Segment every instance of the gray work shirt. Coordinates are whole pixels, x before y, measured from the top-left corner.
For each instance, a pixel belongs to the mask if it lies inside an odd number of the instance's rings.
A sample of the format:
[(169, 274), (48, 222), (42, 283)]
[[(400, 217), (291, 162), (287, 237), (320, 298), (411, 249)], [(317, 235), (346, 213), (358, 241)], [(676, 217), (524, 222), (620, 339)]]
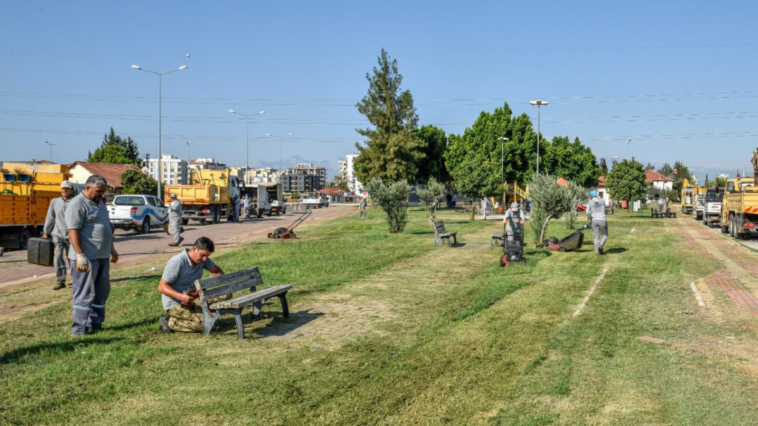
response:
[[(83, 253), (88, 259), (109, 259), (111, 247), (113, 242), (113, 228), (109, 220), (109, 216), (104, 201), (97, 205), (82, 193), (71, 200), (66, 209), (66, 225), (69, 230), (79, 229), (79, 243)], [(76, 256), (75, 250), (69, 250), (70, 259), (75, 260)]]
[(68, 228), (66, 224), (66, 220), (65, 213), (68, 205), (72, 199), (65, 200), (61, 197), (52, 200), (48, 210), (44, 227), (44, 232), (53, 238), (53, 240), (60, 240), (69, 241)]
[[(171, 258), (166, 265), (162, 277), (162, 279), (169, 283), (174, 290), (180, 293), (185, 293), (189, 288), (195, 289), (194, 282), (202, 277), (204, 270), (211, 270), (217, 265), (209, 258), (203, 263), (194, 266), (188, 255), (188, 249), (185, 250)], [(163, 306), (166, 311), (179, 304), (179, 300), (163, 295), (162, 300)]]
[(169, 206), (169, 216), (168, 218), (170, 223), (180, 222), (182, 218), (182, 205), (178, 200), (174, 200)]
[(523, 210), (519, 209), (515, 212), (509, 208), (506, 212), (504, 217), (504, 221), (503, 221), (506, 225), (506, 232), (514, 232), (511, 228), (510, 223), (508, 220), (509, 217), (512, 217), (515, 225), (518, 226), (520, 220), (524, 220), (525, 218)]
[(594, 198), (589, 201), (587, 205), (586, 212), (588, 219), (592, 221), (606, 221), (605, 206), (604, 201), (600, 198)]

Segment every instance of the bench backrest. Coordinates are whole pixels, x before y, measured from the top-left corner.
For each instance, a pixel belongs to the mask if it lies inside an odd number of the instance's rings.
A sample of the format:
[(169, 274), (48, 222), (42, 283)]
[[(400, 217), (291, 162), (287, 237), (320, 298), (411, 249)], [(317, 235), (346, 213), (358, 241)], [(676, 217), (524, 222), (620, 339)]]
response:
[(446, 233), (445, 227), (443, 222), (441, 221), (436, 221), (435, 220), (434, 225), (435, 234), (441, 234)]
[(234, 293), (238, 291), (252, 288), (264, 284), (258, 267), (254, 267), (249, 269), (219, 276), (198, 280), (194, 283), (201, 301), (210, 299)]

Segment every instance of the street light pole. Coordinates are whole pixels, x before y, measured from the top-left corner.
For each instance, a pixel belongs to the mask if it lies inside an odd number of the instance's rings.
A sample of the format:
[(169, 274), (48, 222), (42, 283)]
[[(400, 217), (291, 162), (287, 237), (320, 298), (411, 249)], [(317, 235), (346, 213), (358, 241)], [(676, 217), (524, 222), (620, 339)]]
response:
[(628, 139), (627, 142), (627, 159), (630, 159), (629, 154), (629, 149), (630, 143), (632, 140), (633, 139)]
[(288, 133), (287, 135), (283, 136), (276, 136), (269, 133), (267, 133), (267, 136), (272, 137), (278, 138), (279, 140), (279, 169), (280, 177), (282, 172), (281, 157), (281, 150), (282, 138), (291, 136), (294, 134), (292, 133)]
[(158, 188), (157, 192), (158, 198), (162, 200), (162, 192), (161, 185), (163, 181), (162, 164), (162, 131), (161, 127), (162, 123), (162, 75), (183, 70), (189, 68), (185, 65), (179, 67), (179, 68), (164, 72), (157, 72), (148, 70), (136, 65), (132, 65), (131, 68), (138, 70), (147, 72), (159, 76), (159, 106), (158, 116), (159, 120), (158, 127), (158, 163), (157, 167), (158, 175)]
[(54, 143), (51, 143), (47, 141), (44, 142), (50, 146), (50, 161), (53, 162), (53, 146), (60, 144), (58, 142)]
[[(509, 138), (505, 137), (500, 137), (497, 139), (501, 141), (501, 185), (505, 185), (504, 178), (504, 142), (509, 140)], [(505, 187), (504, 189), (504, 193), (503, 197), (502, 202), (505, 203)]]
[(249, 119), (255, 116), (265, 114), (266, 112), (265, 110), (260, 112), (256, 114), (250, 114), (248, 115), (237, 112), (233, 110), (229, 110), (230, 113), (239, 115), (245, 118), (246, 126), (246, 162), (245, 181), (245, 185), (249, 184), (248, 180), (249, 174)]
[(186, 141), (188, 151), (187, 160), (188, 165), (189, 165), (190, 159), (190, 145), (193, 143), (190, 141)]
[(541, 106), (547, 106), (549, 102), (539, 99), (534, 101), (530, 101), (530, 105), (534, 105), (538, 106), (538, 136), (537, 157), (536, 170), (536, 174), (539, 175), (539, 157), (540, 151), (541, 133), (540, 129), (541, 115)]

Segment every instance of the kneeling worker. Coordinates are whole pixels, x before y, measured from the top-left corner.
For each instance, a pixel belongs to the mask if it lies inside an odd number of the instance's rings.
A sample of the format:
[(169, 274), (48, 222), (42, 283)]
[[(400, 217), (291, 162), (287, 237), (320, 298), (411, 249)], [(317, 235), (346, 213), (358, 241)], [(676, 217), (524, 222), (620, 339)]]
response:
[[(182, 332), (203, 332), (203, 318), (202, 309), (194, 304), (195, 296), (188, 294), (195, 291), (195, 281), (201, 278), (205, 270), (211, 271), (211, 277), (223, 275), (223, 271), (209, 258), (216, 248), (213, 241), (206, 237), (200, 237), (190, 249), (185, 249), (168, 261), (157, 289), (162, 295), (162, 302), (167, 315), (160, 319), (161, 330), (168, 333), (175, 331)], [(213, 303), (233, 297), (229, 295), (209, 301)]]

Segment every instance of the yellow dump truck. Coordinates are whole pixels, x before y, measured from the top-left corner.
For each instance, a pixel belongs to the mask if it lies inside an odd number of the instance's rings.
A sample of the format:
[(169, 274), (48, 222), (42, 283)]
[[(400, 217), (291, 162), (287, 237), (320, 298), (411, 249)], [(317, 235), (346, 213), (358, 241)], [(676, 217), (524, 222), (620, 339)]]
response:
[(242, 184), (236, 174), (231, 174), (229, 170), (190, 169), (188, 185), (165, 185), (164, 201), (170, 205), (170, 195), (175, 193), (182, 206), (183, 223), (187, 224), (190, 220), (195, 220), (203, 224), (220, 222), (222, 217), (232, 217), (234, 202), (240, 198), (240, 188)]
[(695, 195), (696, 188), (690, 184), (689, 180), (685, 178), (683, 182), (680, 201), (681, 203), (681, 210), (683, 214), (692, 214), (693, 210), (693, 203)]
[(30, 238), (40, 236), (51, 200), (60, 196), (60, 185), (67, 177), (67, 166), (63, 165), (14, 163), (5, 163), (0, 174), (0, 255), (7, 249), (26, 249)]
[(694, 193), (692, 204), (692, 215), (694, 219), (698, 220), (702, 220), (705, 207), (706, 194), (708, 188), (704, 186), (693, 188), (693, 195)]
[(754, 175), (752, 178), (746, 177), (742, 177), (738, 174), (736, 179), (728, 179), (722, 203), (722, 212), (720, 225), (723, 233), (728, 233), (733, 237), (739, 239), (744, 239), (754, 235), (758, 234), (758, 186), (756, 186), (758, 167), (758, 148), (753, 152), (752, 162), (754, 169)]

